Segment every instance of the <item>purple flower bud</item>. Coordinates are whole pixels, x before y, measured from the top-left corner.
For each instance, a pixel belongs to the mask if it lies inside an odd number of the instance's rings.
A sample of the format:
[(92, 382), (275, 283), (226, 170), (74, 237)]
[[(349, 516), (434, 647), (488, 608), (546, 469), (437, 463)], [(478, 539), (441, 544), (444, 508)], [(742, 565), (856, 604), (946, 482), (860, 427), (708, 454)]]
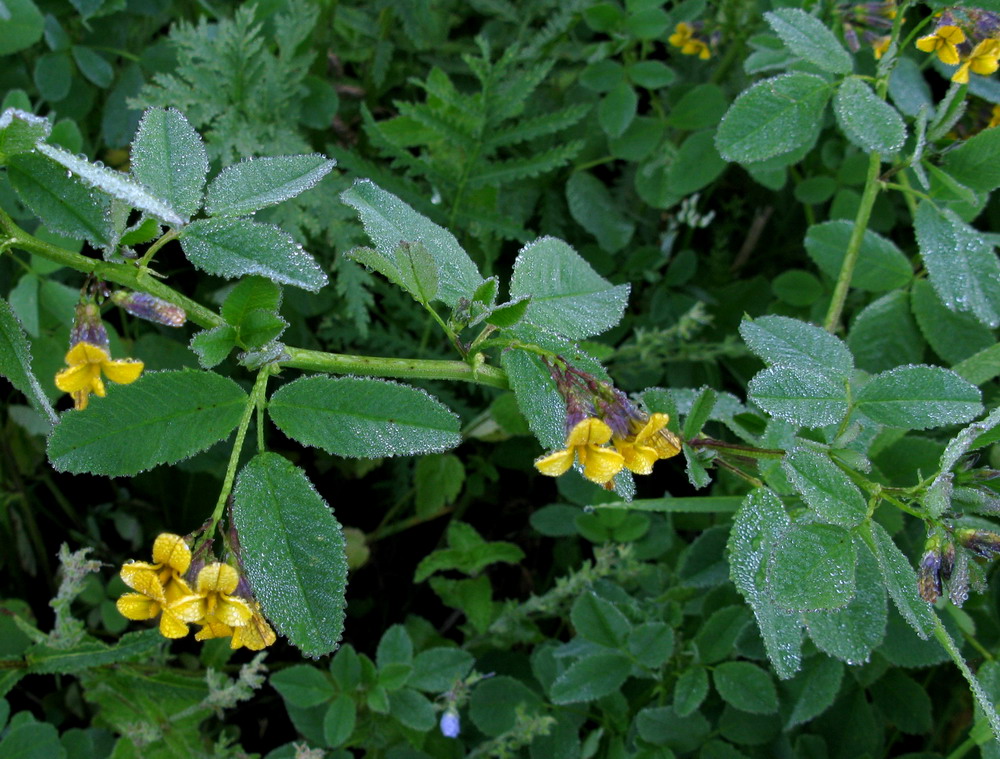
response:
[(1000, 552), (1000, 535), (986, 530), (972, 529), (955, 530), (955, 537), (960, 544), (982, 557), (988, 559)]
[(450, 708), (442, 714), (440, 721), (440, 730), (445, 737), (452, 738), (457, 738), (460, 733), (460, 721), (458, 713), (453, 711)]
[(93, 300), (76, 305), (74, 325), (71, 330), (69, 344), (71, 348), (82, 342), (98, 347), (106, 353), (110, 353), (108, 336), (100, 315), (100, 309)]
[(183, 325), (186, 319), (186, 312), (179, 307), (166, 301), (146, 293), (125, 291), (117, 291), (112, 294), (112, 300), (132, 315), (152, 322), (174, 327), (179, 327)]
[(923, 554), (918, 571), (918, 588), (921, 598), (929, 603), (934, 603), (942, 593), (942, 586), (940, 574), (941, 559), (937, 552), (932, 549)]

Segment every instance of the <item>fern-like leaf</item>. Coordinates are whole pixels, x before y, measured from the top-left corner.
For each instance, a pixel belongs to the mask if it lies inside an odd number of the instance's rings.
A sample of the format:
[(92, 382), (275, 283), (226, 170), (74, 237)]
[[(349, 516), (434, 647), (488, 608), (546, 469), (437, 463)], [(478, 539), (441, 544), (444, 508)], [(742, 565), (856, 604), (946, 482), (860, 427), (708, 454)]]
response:
[(592, 105), (584, 103), (567, 106), (562, 109), (532, 117), (511, 124), (488, 138), (485, 143), (485, 148), (491, 152), (500, 147), (516, 144), (540, 137), (552, 134), (575, 125), (590, 111)]
[(570, 162), (583, 147), (583, 141), (575, 140), (566, 144), (557, 146), (546, 151), (525, 157), (492, 163), (475, 172), (468, 182), (473, 186), (480, 186), (494, 183), (505, 184), (518, 181), (552, 171)]

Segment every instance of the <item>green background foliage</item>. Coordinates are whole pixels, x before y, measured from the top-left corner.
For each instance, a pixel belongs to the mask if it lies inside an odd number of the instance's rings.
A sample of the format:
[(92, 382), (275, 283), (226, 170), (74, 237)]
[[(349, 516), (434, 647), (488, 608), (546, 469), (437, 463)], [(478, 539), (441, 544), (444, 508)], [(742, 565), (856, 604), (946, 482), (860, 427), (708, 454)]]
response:
[[(997, 530), (1000, 268), (997, 257), (997, 81), (976, 74), (961, 88), (912, 43), (933, 29), (932, 8), (908, 2), (887, 22), (886, 8), (716, 0), (595, 0), (197, 3), (184, 0), (1, 0), (0, 18), (0, 466), (0, 757), (337, 757), (721, 758), (1000, 755), (998, 589), (989, 560), (958, 539), (963, 530)], [(241, 570), (281, 638), (265, 655), (230, 651), (227, 640), (167, 642), (154, 631), (134, 628), (116, 611), (122, 561), (145, 558), (159, 532), (192, 533), (209, 521), (233, 528)], [(624, 471), (603, 489), (573, 471), (554, 481), (538, 474), (532, 460), (564, 444), (566, 405), (547, 366), (556, 357), (627, 394), (648, 413), (667, 413), (683, 452), (641, 478)], [(142, 359), (145, 374), (77, 412), (55, 386), (85, 275), (168, 299), (189, 313), (183, 328), (150, 324), (112, 306), (104, 310), (112, 355)], [(709, 59), (685, 54), (668, 40), (684, 22), (709, 45)], [(954, 563), (933, 606), (927, 593), (950, 540)], [(873, 29), (896, 40), (881, 60), (872, 54)]]

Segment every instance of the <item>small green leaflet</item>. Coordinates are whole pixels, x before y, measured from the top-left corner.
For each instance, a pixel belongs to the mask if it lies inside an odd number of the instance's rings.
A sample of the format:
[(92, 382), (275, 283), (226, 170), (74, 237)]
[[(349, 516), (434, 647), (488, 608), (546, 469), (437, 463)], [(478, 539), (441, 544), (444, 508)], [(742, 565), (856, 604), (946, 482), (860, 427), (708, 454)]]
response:
[(176, 109), (149, 108), (144, 113), (132, 144), (131, 157), (131, 169), (133, 177), (154, 195), (164, 199), (186, 220), (201, 208), (202, 193), (209, 166), (207, 152), (199, 135), (183, 115)]
[(335, 165), (335, 161), (318, 154), (310, 154), (246, 159), (225, 169), (209, 184), (205, 205), (206, 212), (211, 215), (245, 215), (294, 197), (318, 184)]

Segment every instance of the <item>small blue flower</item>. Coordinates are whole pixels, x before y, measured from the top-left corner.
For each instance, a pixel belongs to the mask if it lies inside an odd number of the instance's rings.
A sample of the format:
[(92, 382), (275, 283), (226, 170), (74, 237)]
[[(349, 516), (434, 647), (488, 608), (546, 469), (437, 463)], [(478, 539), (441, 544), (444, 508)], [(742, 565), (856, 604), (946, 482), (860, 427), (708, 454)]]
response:
[(460, 733), (460, 721), (458, 713), (449, 709), (442, 714), (440, 721), (440, 730), (445, 737), (453, 738), (457, 738)]

